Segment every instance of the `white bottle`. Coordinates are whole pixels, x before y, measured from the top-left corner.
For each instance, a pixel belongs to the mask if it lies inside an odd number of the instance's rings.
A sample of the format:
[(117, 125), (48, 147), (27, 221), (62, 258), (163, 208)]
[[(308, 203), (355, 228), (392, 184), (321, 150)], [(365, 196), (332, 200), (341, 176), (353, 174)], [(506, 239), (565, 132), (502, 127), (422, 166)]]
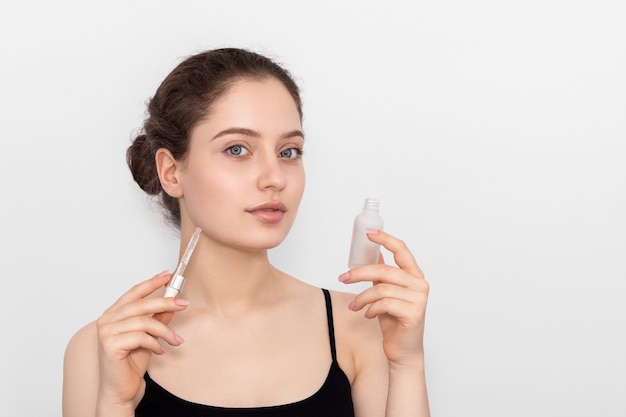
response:
[(355, 217), (349, 259), (348, 264), (349, 268), (353, 268), (364, 265), (377, 264), (380, 250), (380, 245), (369, 240), (366, 234), (366, 229), (375, 229), (382, 230), (383, 226), (383, 220), (379, 213), (379, 200), (372, 198), (366, 198), (362, 212)]

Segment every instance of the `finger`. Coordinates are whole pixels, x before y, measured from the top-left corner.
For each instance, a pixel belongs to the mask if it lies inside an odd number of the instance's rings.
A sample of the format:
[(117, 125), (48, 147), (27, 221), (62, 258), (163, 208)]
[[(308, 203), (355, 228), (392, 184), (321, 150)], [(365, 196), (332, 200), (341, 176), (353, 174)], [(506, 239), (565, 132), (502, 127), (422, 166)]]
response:
[(169, 281), (170, 275), (169, 271), (166, 270), (158, 274), (147, 280), (133, 286), (130, 290), (125, 293), (112, 305), (104, 312), (114, 311), (127, 304), (130, 302), (146, 297), (163, 286)]
[(170, 328), (161, 322), (151, 317), (145, 316), (137, 316), (125, 320), (109, 324), (99, 328), (99, 337), (103, 340), (109, 340), (114, 339), (124, 334), (129, 333), (141, 332), (146, 333), (155, 338), (164, 340), (171, 345), (177, 346), (183, 343), (183, 339)]
[(378, 264), (374, 265), (368, 265), (354, 268), (339, 276), (339, 281), (347, 284), (351, 283), (368, 281), (376, 284), (381, 282), (385, 282), (403, 287), (410, 287), (414, 285), (415, 277), (406, 271), (396, 267), (384, 264)]
[(396, 318), (401, 323), (407, 326), (417, 325), (423, 320), (424, 312), (424, 308), (416, 308), (417, 304), (412, 303), (401, 300), (389, 298), (385, 298), (375, 302), (369, 306), (365, 313), (365, 318), (370, 318), (379, 317), (383, 315), (388, 315)]
[(386, 298), (391, 298), (407, 302), (413, 302), (417, 301), (417, 297), (416, 293), (412, 291), (408, 291), (404, 288), (394, 285), (383, 283), (374, 286), (358, 294), (350, 305), (350, 309), (357, 311), (361, 310), (365, 306)]
[[(385, 261), (382, 252), (379, 252), (378, 259), (378, 264), (381, 265), (385, 265)], [(376, 280), (372, 281), (373, 286), (374, 285), (376, 285), (381, 282), (379, 280)]]
[(103, 314), (102, 322), (115, 322), (124, 320), (136, 316), (146, 316), (166, 312), (175, 312), (185, 309), (189, 304), (188, 300), (170, 297), (159, 297), (155, 298), (142, 298), (121, 306), (117, 310)]
[(400, 268), (404, 269), (417, 276), (423, 277), (423, 274), (413, 255), (407, 246), (405, 242), (381, 230), (368, 229), (367, 234), (368, 238), (373, 242), (380, 244), (386, 249), (393, 253), (394, 261)]
[(165, 351), (157, 339), (144, 332), (130, 332), (122, 334), (117, 337), (105, 340), (101, 345), (106, 356), (117, 356), (121, 354), (122, 357), (126, 357), (127, 353), (139, 349), (145, 349), (159, 355), (164, 353)]

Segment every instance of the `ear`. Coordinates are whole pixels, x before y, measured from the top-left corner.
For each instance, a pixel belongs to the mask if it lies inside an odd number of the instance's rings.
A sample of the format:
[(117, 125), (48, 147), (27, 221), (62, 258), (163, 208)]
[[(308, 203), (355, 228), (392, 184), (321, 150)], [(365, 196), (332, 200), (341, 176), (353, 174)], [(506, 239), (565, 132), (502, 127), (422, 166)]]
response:
[(179, 170), (179, 165), (169, 150), (161, 148), (156, 151), (155, 158), (156, 166), (158, 174), (162, 187), (168, 195), (174, 198), (179, 198), (183, 196), (182, 188), (178, 178)]

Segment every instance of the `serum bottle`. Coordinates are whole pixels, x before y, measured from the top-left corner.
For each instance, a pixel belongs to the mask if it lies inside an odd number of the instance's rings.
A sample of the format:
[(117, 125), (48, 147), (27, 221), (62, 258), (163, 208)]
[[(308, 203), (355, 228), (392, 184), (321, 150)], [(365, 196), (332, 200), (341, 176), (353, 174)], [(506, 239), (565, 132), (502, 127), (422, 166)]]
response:
[(380, 245), (370, 241), (366, 234), (366, 229), (375, 229), (382, 230), (383, 226), (383, 220), (379, 213), (379, 200), (372, 198), (366, 198), (362, 211), (355, 217), (348, 264), (349, 268), (352, 268), (364, 265), (377, 264), (380, 249)]

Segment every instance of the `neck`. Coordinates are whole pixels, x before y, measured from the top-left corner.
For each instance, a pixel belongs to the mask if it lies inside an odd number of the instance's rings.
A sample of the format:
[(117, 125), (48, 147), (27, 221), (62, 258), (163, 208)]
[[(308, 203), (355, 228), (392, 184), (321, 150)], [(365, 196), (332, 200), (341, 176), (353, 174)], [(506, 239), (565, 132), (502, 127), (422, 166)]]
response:
[(218, 245), (201, 239), (198, 244), (185, 272), (185, 283), (180, 296), (189, 300), (196, 311), (203, 310), (218, 314), (234, 314), (255, 308), (269, 301), (271, 297), (276, 296), (278, 287), (284, 282), (284, 275), (271, 265), (268, 258), (267, 250), (251, 251), (244, 251)]

